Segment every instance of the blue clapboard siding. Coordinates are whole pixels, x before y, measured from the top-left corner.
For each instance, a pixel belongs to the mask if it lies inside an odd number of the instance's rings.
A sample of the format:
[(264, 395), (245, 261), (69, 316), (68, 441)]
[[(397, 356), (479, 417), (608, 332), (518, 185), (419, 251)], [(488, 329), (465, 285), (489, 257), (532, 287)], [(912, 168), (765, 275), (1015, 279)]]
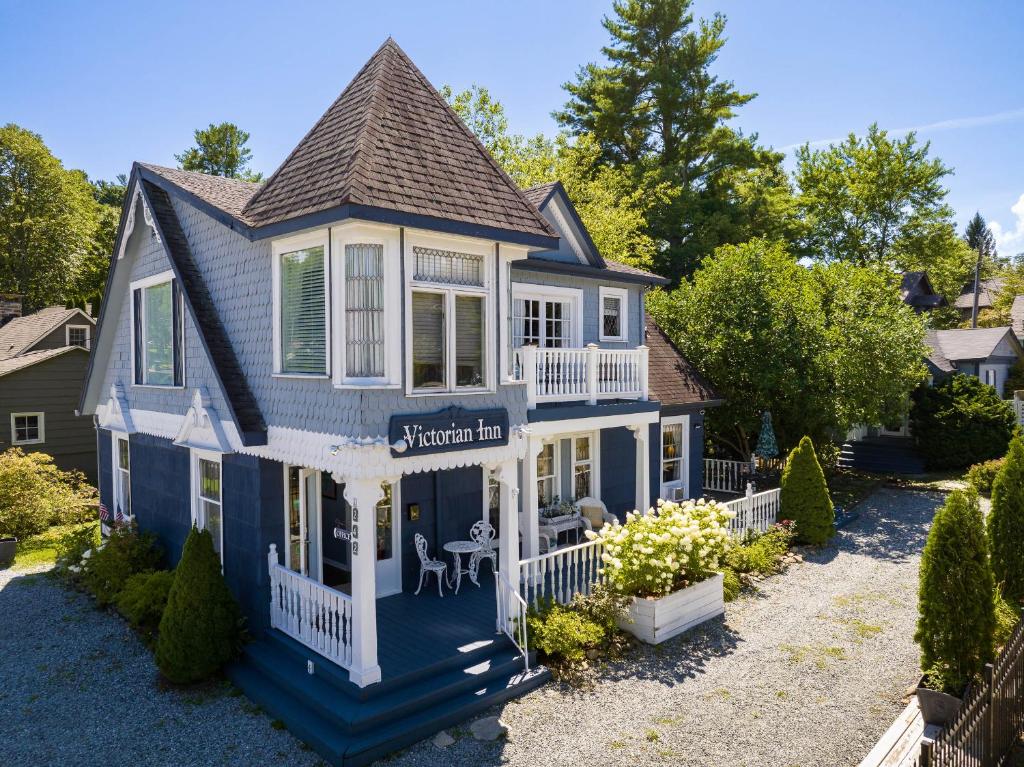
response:
[(189, 452), (186, 448), (174, 445), (169, 440), (135, 432), (129, 438), (130, 454), (132, 510), (140, 530), (155, 533), (165, 552), (167, 564), (172, 567), (178, 562), (186, 538), (191, 527)]
[(626, 512), (635, 508), (636, 488), (635, 478), (636, 474), (636, 444), (633, 432), (624, 426), (602, 430), (600, 444), (601, 496), (608, 510), (624, 521)]
[(113, 506), (112, 461), (112, 439), (110, 430), (96, 429), (97, 447), (97, 465), (98, 487), (101, 503), (105, 505), (112, 514)]

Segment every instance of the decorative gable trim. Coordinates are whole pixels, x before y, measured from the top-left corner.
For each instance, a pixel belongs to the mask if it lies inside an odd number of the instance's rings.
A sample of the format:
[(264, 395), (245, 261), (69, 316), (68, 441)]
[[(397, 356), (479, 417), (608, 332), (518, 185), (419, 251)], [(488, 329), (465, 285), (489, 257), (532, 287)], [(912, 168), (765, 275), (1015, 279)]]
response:
[(110, 386), (110, 395), (107, 403), (97, 408), (98, 426), (101, 428), (131, 434), (136, 432), (134, 421), (122, 388), (118, 382)]
[(212, 405), (205, 387), (200, 387), (194, 391), (192, 403), (185, 415), (180, 428), (173, 441), (176, 445), (193, 449), (224, 453), (232, 452), (232, 447), (221, 421)]
[(140, 181), (136, 179), (122, 234), (119, 241), (117, 253), (118, 262), (123, 258), (126, 247), (134, 230), (137, 203), (141, 202), (145, 224), (151, 229), (153, 234), (159, 242), (162, 242), (153, 214), (142, 192)]

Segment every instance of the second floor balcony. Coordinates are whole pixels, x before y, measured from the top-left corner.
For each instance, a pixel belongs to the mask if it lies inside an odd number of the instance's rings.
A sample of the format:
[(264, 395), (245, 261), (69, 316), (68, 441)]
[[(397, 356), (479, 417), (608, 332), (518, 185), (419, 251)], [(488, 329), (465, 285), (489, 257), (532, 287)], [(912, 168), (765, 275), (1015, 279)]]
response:
[(552, 402), (585, 401), (589, 404), (596, 404), (600, 400), (626, 399), (637, 400), (648, 400), (648, 347), (642, 346), (631, 349), (603, 349), (594, 344), (581, 348), (545, 348), (534, 346), (523, 346), (514, 351), (514, 374), (517, 380), (526, 381), (528, 408), (535, 408), (539, 403)]

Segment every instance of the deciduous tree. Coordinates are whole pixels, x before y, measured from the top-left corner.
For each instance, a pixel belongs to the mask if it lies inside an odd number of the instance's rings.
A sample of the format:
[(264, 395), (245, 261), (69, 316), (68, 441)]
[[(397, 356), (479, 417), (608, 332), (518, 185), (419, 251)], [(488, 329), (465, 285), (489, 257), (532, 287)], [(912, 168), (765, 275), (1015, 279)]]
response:
[(217, 124), (212, 123), (205, 129), (195, 129), (194, 136), (196, 145), (175, 156), (182, 169), (250, 181), (261, 181), (263, 175), (248, 168), (252, 158), (252, 151), (246, 145), (250, 137), (249, 133), (230, 122), (224, 122)]

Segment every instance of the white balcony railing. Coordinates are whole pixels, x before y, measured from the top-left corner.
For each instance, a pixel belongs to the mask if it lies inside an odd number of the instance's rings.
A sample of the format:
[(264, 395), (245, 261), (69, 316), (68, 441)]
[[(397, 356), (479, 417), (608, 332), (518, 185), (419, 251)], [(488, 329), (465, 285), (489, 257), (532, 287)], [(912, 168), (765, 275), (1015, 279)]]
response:
[(584, 400), (593, 405), (600, 399), (635, 399), (646, 400), (648, 396), (648, 347), (642, 346), (632, 349), (603, 349), (591, 344), (584, 348), (541, 348), (534, 346), (524, 346), (515, 351), (514, 368), (517, 379), (526, 381), (527, 387), (528, 407), (533, 408), (541, 402)]

